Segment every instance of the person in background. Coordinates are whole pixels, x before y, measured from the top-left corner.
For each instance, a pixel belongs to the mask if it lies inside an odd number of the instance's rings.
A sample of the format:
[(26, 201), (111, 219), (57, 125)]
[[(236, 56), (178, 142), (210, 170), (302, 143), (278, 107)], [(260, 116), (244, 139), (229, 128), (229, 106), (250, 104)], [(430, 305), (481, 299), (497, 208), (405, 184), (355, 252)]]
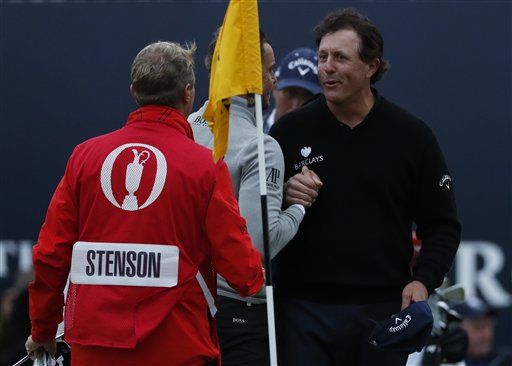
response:
[(64, 298), (63, 292), (69, 273), (70, 281), (65, 309), (65, 341), (71, 344), (74, 365), (205, 365), (218, 357), (219, 351), (211, 318), (215, 310), (212, 294), (216, 278), (214, 267), (242, 297), (260, 292), (264, 278), (261, 256), (252, 244), (235, 198), (227, 166), (223, 161), (213, 164), (210, 151), (194, 142), (191, 128), (186, 119), (192, 108), (195, 96), (194, 54), (195, 44), (184, 47), (174, 42), (155, 42), (141, 50), (132, 62), (130, 90), (138, 106), (121, 129), (89, 140), (76, 147), (51, 201), (33, 253), (35, 277), (29, 286), (31, 333), (26, 342), (26, 351), (32, 359), (44, 352), (55, 353), (55, 334), (63, 315)]
[[(239, 296), (223, 277), (219, 276), (217, 305), (219, 310), (216, 319), (221, 349), (223, 366), (263, 366), (269, 364), (269, 351), (266, 295), (263, 291), (252, 297)], [(228, 149), (224, 158), (229, 169), (233, 185), (240, 207), (241, 215), (247, 220), (249, 233), (256, 248), (263, 254), (263, 236), (257, 148), (257, 132), (254, 102), (254, 98), (251, 94), (231, 97), (229, 139)], [(273, 258), (291, 239), (296, 233), (305, 213), (305, 207), (311, 206), (311, 201), (292, 205), (285, 210), (281, 211), (283, 182), (283, 156), (278, 143), (270, 136), (264, 135), (269, 237), (270, 254)], [(263, 109), (268, 108), (270, 96), (276, 82), (274, 71), (275, 62), (273, 50), (264, 32), (260, 31), (263, 87), (262, 100)], [(188, 119), (191, 124), (197, 142), (207, 147), (213, 147), (213, 134), (202, 116), (207, 105), (208, 101), (196, 112), (191, 114)], [(217, 38), (218, 30), (209, 45), (205, 61), (206, 66), (209, 71)], [(310, 195), (315, 196), (316, 192), (312, 191)]]
[(465, 362), (466, 366), (512, 366), (512, 353), (510, 349), (499, 353), (494, 347), (494, 340), (496, 320), (496, 311), (478, 297), (473, 296), (468, 298), (461, 303), (452, 308), (462, 316), (462, 321), (461, 326), (467, 333), (469, 341), (469, 345), (467, 355)]
[[(373, 86), (388, 71), (389, 63), (383, 58), (384, 46), (381, 34), (368, 18), (354, 9), (340, 9), (330, 13), (313, 29), (318, 50), (318, 76), (323, 92), (300, 108), (286, 114), (276, 122), (269, 132), (280, 143), (285, 159), (285, 204), (292, 204), (304, 201), (308, 191), (317, 187), (311, 177), (302, 173), (303, 166), (313, 169), (323, 183), (315, 203), (309, 210), (297, 234), (275, 259), (277, 274), (275, 284), (280, 365), (306, 366), (315, 365), (401, 366), (406, 364), (407, 354), (382, 350), (369, 344), (368, 339), (374, 325), (369, 319), (378, 322), (389, 318), (414, 302), (425, 300), (442, 281), (451, 266), (459, 244), (461, 227), (457, 216), (453, 183), (437, 140), (426, 123), (383, 97)], [(415, 223), (423, 246), (414, 267), (410, 268), (413, 251), (411, 231)]]
[(276, 72), (277, 82), (277, 86), (273, 93), (275, 106), (265, 119), (264, 124), (264, 132), (267, 133), (276, 120), (286, 113), (291, 111), (299, 107), (316, 94), (320, 93), (321, 89), (318, 80), (318, 70), (317, 66), (318, 60), (317, 53), (313, 49), (307, 48), (299, 48), (293, 50), (286, 55), (280, 63)]
[(18, 272), (15, 278), (13, 285), (6, 290), (1, 297), (0, 306), (0, 365), (13, 365), (18, 361), (25, 350), (24, 345), (27, 333), (30, 332), (29, 305), (28, 304), (28, 290), (27, 285), (33, 278), (33, 270), (23, 272)]

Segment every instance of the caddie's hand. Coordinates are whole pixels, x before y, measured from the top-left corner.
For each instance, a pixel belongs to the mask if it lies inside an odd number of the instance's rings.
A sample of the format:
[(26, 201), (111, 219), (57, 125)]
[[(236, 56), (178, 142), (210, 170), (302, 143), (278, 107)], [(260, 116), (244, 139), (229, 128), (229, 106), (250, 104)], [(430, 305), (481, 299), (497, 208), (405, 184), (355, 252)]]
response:
[(403, 310), (413, 302), (424, 301), (428, 299), (428, 292), (426, 286), (419, 281), (415, 280), (405, 286), (402, 292), (402, 302), (401, 309)]
[(316, 200), (319, 191), (323, 184), (317, 174), (313, 171), (304, 166), (301, 172), (296, 174), (287, 181), (284, 186), (284, 200), (287, 206), (294, 204), (300, 204), (307, 208), (309, 208)]
[(56, 340), (54, 339), (44, 343), (40, 343), (33, 341), (31, 334), (27, 339), (25, 346), (28, 356), (33, 360), (42, 356), (45, 350), (53, 356), (54, 356), (56, 352)]

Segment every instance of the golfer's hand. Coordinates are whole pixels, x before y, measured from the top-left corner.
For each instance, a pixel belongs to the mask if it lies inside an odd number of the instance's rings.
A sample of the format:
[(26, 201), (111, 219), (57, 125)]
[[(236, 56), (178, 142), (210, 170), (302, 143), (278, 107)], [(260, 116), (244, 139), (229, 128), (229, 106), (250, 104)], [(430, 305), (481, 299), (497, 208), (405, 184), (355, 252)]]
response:
[(401, 308), (402, 310), (411, 304), (412, 302), (423, 301), (428, 299), (428, 292), (426, 286), (419, 281), (415, 280), (405, 286), (402, 292), (402, 303)]
[(48, 341), (49, 342), (40, 343), (33, 341), (31, 334), (27, 339), (25, 346), (28, 356), (33, 360), (42, 356), (45, 350), (53, 356), (54, 356), (56, 352), (56, 343), (55, 339)]
[(284, 199), (286, 206), (294, 204), (300, 204), (307, 208), (309, 208), (316, 200), (319, 191), (323, 184), (317, 174), (313, 171), (304, 166), (301, 172), (296, 174), (287, 181), (284, 186)]

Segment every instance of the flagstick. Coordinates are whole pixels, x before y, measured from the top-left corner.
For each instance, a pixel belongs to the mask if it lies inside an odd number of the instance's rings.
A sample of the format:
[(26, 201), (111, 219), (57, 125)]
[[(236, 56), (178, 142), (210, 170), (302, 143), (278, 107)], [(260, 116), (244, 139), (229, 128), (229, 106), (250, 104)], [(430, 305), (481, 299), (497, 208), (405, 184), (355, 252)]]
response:
[(277, 366), (277, 353), (275, 329), (274, 307), (272, 281), (271, 262), (270, 256), (269, 241), (268, 214), (267, 204), (266, 171), (263, 135), (263, 127), (262, 108), (261, 95), (255, 93), (255, 104), (257, 131), (258, 160), (259, 164), (259, 176), (261, 203), (263, 238), (264, 253), (265, 273), (266, 277), (265, 281), (266, 291), (267, 315), (268, 323), (270, 358), (270, 366)]

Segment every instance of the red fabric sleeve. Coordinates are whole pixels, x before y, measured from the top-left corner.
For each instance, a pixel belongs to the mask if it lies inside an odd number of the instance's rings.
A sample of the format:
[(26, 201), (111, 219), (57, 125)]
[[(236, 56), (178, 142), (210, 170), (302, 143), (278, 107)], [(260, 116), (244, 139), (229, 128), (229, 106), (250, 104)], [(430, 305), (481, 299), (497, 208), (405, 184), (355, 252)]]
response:
[(217, 271), (224, 277), (231, 287), (244, 297), (257, 293), (262, 287), (264, 279), (261, 255), (253, 245), (247, 230), (245, 219), (240, 214), (228, 169), (225, 163), (221, 160), (214, 189), (210, 202), (206, 218), (206, 231), (211, 244), (212, 260)]
[(78, 237), (78, 211), (71, 190), (64, 177), (59, 184), (50, 203), (45, 221), (40, 231), (38, 241), (33, 249), (33, 259), (35, 276), (34, 281), (29, 284), (30, 303), (30, 315), (32, 330), (32, 336), (35, 341), (41, 343), (55, 338), (58, 324), (63, 320), (64, 293), (63, 293), (70, 269), (72, 248)]

